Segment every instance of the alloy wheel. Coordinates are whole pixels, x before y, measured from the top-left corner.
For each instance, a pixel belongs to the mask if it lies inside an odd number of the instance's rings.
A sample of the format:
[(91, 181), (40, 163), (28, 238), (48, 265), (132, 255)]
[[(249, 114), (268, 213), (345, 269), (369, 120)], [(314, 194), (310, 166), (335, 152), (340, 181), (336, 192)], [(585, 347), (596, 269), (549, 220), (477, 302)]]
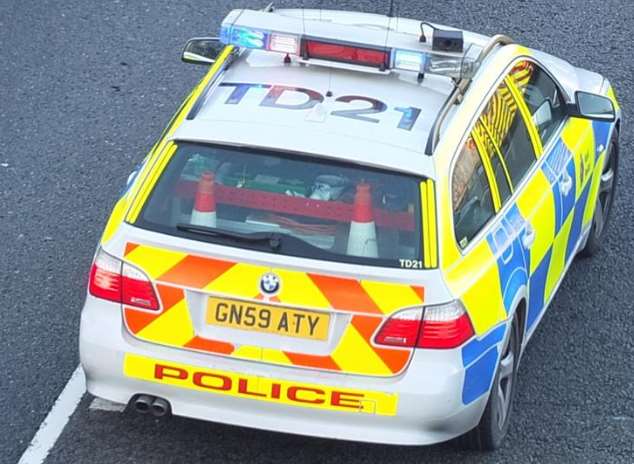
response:
[(499, 371), (493, 393), (495, 397), (497, 416), (496, 420), (499, 429), (503, 430), (506, 421), (510, 411), (512, 401), (515, 364), (515, 356), (514, 347), (515, 343), (514, 336), (514, 331), (509, 336), (500, 362)]
[(603, 171), (601, 175), (599, 188), (598, 199), (594, 217), (594, 224), (596, 236), (600, 237), (604, 229), (607, 222), (612, 205), (614, 194), (616, 167), (616, 157), (614, 153), (614, 148), (607, 152)]

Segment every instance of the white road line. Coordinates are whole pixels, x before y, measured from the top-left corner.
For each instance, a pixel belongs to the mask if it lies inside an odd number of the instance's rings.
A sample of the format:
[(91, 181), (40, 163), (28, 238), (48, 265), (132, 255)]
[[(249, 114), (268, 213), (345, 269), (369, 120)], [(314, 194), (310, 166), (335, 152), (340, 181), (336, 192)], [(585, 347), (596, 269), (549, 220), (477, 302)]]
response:
[(120, 413), (124, 411), (127, 405), (120, 403), (118, 403), (95, 397), (89, 406), (89, 410), (94, 410), (112, 412), (118, 412)]
[(74, 372), (36, 433), (29, 445), (17, 464), (42, 464), (52, 448), (61, 434), (70, 417), (76, 409), (86, 390), (84, 371), (79, 365)]

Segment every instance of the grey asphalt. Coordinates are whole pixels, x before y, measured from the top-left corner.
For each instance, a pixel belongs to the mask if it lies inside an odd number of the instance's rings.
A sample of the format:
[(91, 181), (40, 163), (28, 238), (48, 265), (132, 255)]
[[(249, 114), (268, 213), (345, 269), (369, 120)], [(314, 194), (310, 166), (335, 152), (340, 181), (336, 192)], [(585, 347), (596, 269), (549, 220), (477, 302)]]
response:
[[(265, 2), (177, 1), (0, 0), (0, 349), (0, 463), (16, 463), (77, 364), (77, 330), (90, 259), (110, 209), (133, 166), (144, 156), (188, 91), (205, 70), (179, 63), (179, 52), (187, 37), (216, 33), (220, 19), (234, 6), (263, 6)], [(520, 374), (520, 384), (508, 440), (500, 451), (490, 455), (459, 452), (449, 445), (409, 448), (336, 442), (252, 430), (176, 418), (158, 421), (153, 418), (88, 410), (89, 398), (84, 399), (49, 457), (47, 463), (260, 462), (334, 463), (381, 462), (634, 462), (634, 287), (632, 283), (634, 246), (632, 132), (629, 125), (634, 103), (632, 55), (634, 4), (628, 0), (437, 1), (397, 2), (400, 15), (455, 25), (483, 33), (505, 32), (522, 42), (567, 58), (574, 64), (603, 72), (614, 83), (625, 113), (619, 192), (604, 250), (593, 259), (575, 262), (525, 355)], [(321, 2), (327, 6), (386, 12), (388, 1)], [(320, 6), (320, 2), (303, 2), (308, 6)]]

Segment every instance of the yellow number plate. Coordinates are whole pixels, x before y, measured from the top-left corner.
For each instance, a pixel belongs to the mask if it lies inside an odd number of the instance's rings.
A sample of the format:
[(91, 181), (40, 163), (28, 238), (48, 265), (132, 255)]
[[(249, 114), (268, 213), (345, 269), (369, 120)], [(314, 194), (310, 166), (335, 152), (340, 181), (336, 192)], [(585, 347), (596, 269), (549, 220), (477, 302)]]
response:
[(245, 330), (249, 330), (270, 333), (287, 336), (318, 340), (327, 340), (330, 315), (325, 313), (314, 312), (237, 300), (224, 299), (213, 297), (208, 298), (206, 321), (208, 324)]

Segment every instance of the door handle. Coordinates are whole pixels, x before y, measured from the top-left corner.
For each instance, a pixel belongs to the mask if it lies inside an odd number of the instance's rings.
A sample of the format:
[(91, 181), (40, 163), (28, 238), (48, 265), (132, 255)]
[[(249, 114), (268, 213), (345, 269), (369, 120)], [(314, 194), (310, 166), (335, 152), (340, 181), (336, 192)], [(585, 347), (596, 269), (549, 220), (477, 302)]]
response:
[(570, 175), (569, 175), (567, 171), (564, 171), (561, 176), (559, 180), (559, 185), (561, 193), (565, 196), (567, 196), (570, 192), (572, 188), (572, 179)]
[(525, 232), (522, 238), (522, 244), (526, 250), (531, 248), (534, 243), (536, 238), (536, 234), (535, 230), (530, 223), (527, 222), (525, 225), (524, 232)]

